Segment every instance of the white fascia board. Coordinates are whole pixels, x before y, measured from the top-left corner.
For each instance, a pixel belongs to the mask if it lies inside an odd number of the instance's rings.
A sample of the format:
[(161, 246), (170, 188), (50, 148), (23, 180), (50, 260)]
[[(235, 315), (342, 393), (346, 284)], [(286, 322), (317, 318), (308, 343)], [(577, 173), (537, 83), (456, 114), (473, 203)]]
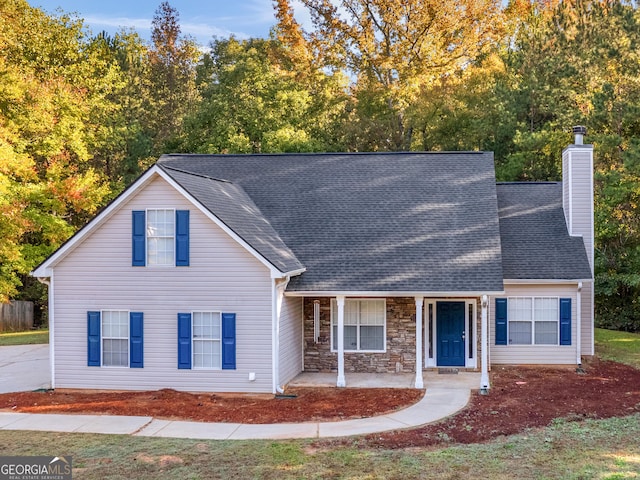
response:
[(502, 291), (465, 291), (445, 292), (441, 291), (433, 292), (417, 292), (413, 291), (407, 292), (385, 291), (301, 291), (285, 292), (285, 296), (296, 297), (334, 297), (338, 296), (353, 297), (424, 297), (447, 298), (461, 298), (480, 297), (483, 295), (500, 295), (506, 293), (503, 289)]
[(57, 250), (35, 270), (29, 274), (35, 277), (50, 277), (52, 272), (52, 268), (62, 259), (78, 244), (116, 211), (119, 207), (139, 190), (143, 186), (150, 182), (161, 170), (155, 165), (148, 170), (109, 204), (91, 220)]
[(505, 279), (504, 282), (505, 285), (538, 285), (561, 284), (569, 284), (574, 285), (580, 282), (587, 282), (593, 280), (591, 279), (530, 279)]
[(277, 273), (274, 277), (274, 273), (272, 270), (272, 274), (271, 278), (274, 279), (289, 278), (291, 277), (300, 275), (306, 271), (306, 268), (302, 268), (300, 269), (299, 269), (287, 272), (280, 272), (277, 270), (275, 271), (279, 273)]

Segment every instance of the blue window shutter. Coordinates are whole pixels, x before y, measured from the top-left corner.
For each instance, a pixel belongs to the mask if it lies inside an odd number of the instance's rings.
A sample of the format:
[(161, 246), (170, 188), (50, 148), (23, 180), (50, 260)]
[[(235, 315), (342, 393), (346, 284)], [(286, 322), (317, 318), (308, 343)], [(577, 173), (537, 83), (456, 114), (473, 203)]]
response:
[(192, 346), (191, 337), (191, 313), (178, 313), (178, 369), (191, 369), (191, 357), (192, 359), (191, 350)]
[(236, 369), (236, 313), (222, 313), (222, 369)]
[(87, 314), (88, 348), (88, 366), (101, 366), (101, 330), (100, 311), (89, 311)]
[(176, 210), (176, 266), (189, 266), (189, 210)]
[(495, 345), (507, 345), (507, 298), (496, 298), (495, 303)]
[(130, 368), (143, 368), (143, 312), (130, 312)]
[(145, 211), (132, 211), (132, 266), (145, 266), (146, 262), (146, 216)]
[(571, 298), (560, 298), (560, 345), (571, 345)]

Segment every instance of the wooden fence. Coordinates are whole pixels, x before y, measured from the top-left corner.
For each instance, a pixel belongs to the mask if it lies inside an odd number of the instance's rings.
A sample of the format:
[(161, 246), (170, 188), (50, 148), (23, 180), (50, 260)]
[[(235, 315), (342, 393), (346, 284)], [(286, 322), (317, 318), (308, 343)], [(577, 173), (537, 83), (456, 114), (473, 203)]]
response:
[(10, 303), (0, 304), (0, 332), (13, 332), (26, 331), (32, 329), (34, 324), (34, 306), (33, 302), (27, 301), (11, 301)]

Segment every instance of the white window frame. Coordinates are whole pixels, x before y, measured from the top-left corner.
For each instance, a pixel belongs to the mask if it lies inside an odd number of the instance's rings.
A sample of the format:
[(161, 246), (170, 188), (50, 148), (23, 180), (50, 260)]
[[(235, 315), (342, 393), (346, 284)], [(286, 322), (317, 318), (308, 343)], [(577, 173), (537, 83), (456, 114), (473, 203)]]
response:
[[(146, 265), (152, 267), (175, 267), (176, 251), (176, 214), (174, 208), (147, 208), (145, 215), (145, 227), (146, 257)], [(171, 212), (171, 217), (173, 221), (173, 230), (170, 235), (152, 235), (150, 224), (150, 212), (161, 212), (159, 211), (167, 212)], [(152, 259), (151, 252), (151, 239), (170, 239), (170, 243), (172, 251), (172, 256), (171, 260), (165, 263), (155, 263), (150, 260)]]
[[(507, 298), (507, 345), (517, 347), (533, 347), (560, 346), (560, 296), (512, 296)], [(531, 323), (531, 343), (512, 343), (510, 338), (512, 321), (517, 322), (527, 322)], [(556, 322), (556, 343), (536, 343), (536, 322)], [(512, 320), (511, 309), (512, 302), (528, 298), (531, 302), (531, 320)], [(543, 319), (536, 319), (536, 299), (555, 300), (555, 320)]]
[[(130, 311), (126, 310), (101, 310), (100, 315), (101, 315), (100, 322), (100, 342), (101, 366), (109, 368), (129, 368), (130, 364)], [(126, 355), (127, 361), (126, 365), (109, 365), (105, 364), (105, 354), (106, 350), (104, 344), (104, 340), (126, 340)], [(114, 314), (112, 313), (125, 314), (126, 333), (127, 333), (126, 337), (116, 336), (105, 336), (104, 331), (106, 320), (105, 314)]]
[[(203, 370), (222, 370), (222, 312), (213, 310), (191, 311), (191, 327), (192, 359), (192, 369)], [(206, 314), (217, 315), (219, 319), (219, 334), (218, 338), (213, 337), (203, 338), (196, 338), (195, 334), (196, 318), (196, 314)], [(219, 345), (218, 366), (197, 366), (196, 361), (196, 350), (195, 346), (197, 342), (203, 343), (208, 342), (213, 344), (217, 343)], [(216, 355), (212, 354), (210, 355), (213, 357)]]
[[(345, 344), (344, 352), (353, 353), (386, 353), (387, 349), (387, 318), (386, 299), (374, 298), (345, 298), (345, 311), (347, 303), (359, 302), (358, 315), (356, 327), (356, 339), (357, 345), (356, 349), (347, 348)], [(360, 331), (361, 326), (381, 326), (379, 325), (362, 325), (360, 314), (360, 306), (362, 302), (374, 302), (382, 302), (384, 315), (383, 326), (383, 348), (374, 350), (370, 349), (360, 349), (360, 342), (361, 338)], [(331, 352), (338, 352), (337, 348), (334, 348), (334, 326), (337, 326), (337, 303), (334, 297), (331, 300), (331, 314), (330, 337)], [(345, 327), (354, 325), (347, 324), (345, 319)]]

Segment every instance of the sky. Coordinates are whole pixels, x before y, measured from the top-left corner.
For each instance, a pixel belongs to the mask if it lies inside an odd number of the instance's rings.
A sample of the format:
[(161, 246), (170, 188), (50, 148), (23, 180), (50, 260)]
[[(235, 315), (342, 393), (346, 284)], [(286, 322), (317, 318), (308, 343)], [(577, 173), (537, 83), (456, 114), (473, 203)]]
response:
[[(206, 47), (214, 36), (227, 37), (232, 34), (241, 39), (252, 37), (268, 37), (270, 28), (275, 24), (275, 18), (272, 0), (169, 0), (170, 5), (178, 11), (182, 33), (194, 37), (199, 44)], [(76, 13), (78, 17), (83, 18), (87, 27), (95, 34), (104, 30), (112, 34), (124, 27), (133, 28), (145, 39), (150, 40), (151, 22), (155, 12), (162, 0), (27, 0), (31, 6), (41, 8), (48, 13), (56, 13), (56, 9), (60, 8), (66, 13)], [(303, 12), (299, 6), (292, 2), (297, 11)]]

